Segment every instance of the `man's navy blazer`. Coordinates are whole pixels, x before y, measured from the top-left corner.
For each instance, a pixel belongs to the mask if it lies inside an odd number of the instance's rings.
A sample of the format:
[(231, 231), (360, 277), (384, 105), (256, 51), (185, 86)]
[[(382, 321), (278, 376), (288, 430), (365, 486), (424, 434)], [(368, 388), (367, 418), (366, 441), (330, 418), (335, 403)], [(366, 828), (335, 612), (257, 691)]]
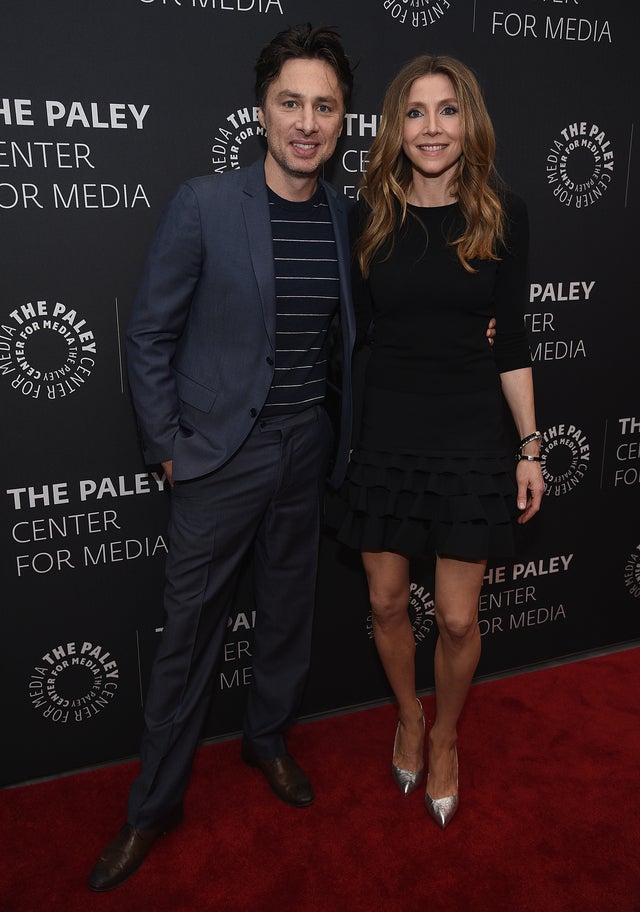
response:
[[(147, 464), (173, 460), (173, 479), (186, 480), (207, 474), (230, 459), (249, 434), (268, 395), (274, 374), (276, 322), (275, 274), (269, 206), (262, 159), (247, 168), (196, 178), (181, 185), (165, 210), (149, 252), (127, 331), (128, 375)], [(351, 356), (356, 333), (350, 290), (350, 251), (347, 221), (348, 200), (322, 180), (334, 227), (340, 279), (340, 358), (342, 365), (342, 402), (337, 445), (330, 480), (334, 487), (342, 481), (348, 460), (351, 426)]]

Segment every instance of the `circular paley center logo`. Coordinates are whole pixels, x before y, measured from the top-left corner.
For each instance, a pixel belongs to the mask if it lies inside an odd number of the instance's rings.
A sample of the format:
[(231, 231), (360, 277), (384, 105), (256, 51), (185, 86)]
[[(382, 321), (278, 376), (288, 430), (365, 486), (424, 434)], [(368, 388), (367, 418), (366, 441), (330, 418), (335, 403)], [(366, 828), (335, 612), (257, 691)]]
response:
[(578, 209), (585, 208), (598, 202), (609, 187), (612, 180), (614, 165), (614, 153), (606, 133), (596, 124), (584, 121), (573, 123), (560, 131), (560, 135), (553, 141), (547, 154), (546, 165), (547, 181), (556, 199), (565, 206)]
[[(412, 581), (410, 584), (409, 615), (416, 645), (422, 642), (433, 629), (435, 622), (435, 614), (434, 599), (429, 589), (421, 583)], [(373, 622), (371, 612), (367, 617), (366, 625), (369, 637), (373, 639)]]
[(640, 543), (635, 551), (631, 552), (627, 559), (624, 570), (624, 578), (625, 584), (631, 596), (636, 598), (640, 598)]
[(213, 172), (220, 173), (230, 169), (237, 169), (250, 164), (263, 154), (265, 131), (258, 119), (258, 108), (254, 106), (240, 109), (228, 115), (225, 124), (217, 128), (210, 150)]
[(543, 442), (541, 454), (541, 468), (546, 487), (545, 496), (562, 496), (580, 484), (588, 468), (590, 459), (590, 448), (586, 435), (574, 425), (559, 425), (547, 429), (543, 434)]
[(44, 655), (32, 671), (29, 680), (29, 699), (34, 709), (47, 719), (55, 723), (83, 722), (98, 714), (111, 703), (118, 689), (119, 675), (117, 663), (102, 646), (86, 642), (71, 642), (57, 646)]
[(424, 28), (432, 25), (439, 21), (446, 14), (453, 4), (454, 0), (377, 0), (393, 20), (413, 28)]
[(27, 398), (58, 399), (73, 393), (83, 385), (91, 375), (96, 363), (96, 344), (93, 332), (88, 327), (86, 321), (76, 310), (58, 301), (39, 300), (16, 307), (0, 325), (0, 373), (13, 388)]

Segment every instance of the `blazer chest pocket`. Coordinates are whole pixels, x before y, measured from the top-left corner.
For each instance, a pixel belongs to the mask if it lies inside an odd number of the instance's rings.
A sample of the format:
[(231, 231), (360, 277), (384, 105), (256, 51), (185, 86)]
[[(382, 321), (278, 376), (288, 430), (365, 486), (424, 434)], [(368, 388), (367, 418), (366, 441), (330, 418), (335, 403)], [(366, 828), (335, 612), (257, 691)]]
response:
[(197, 382), (178, 371), (175, 372), (178, 395), (181, 400), (188, 405), (206, 413), (210, 412), (217, 396), (217, 391)]

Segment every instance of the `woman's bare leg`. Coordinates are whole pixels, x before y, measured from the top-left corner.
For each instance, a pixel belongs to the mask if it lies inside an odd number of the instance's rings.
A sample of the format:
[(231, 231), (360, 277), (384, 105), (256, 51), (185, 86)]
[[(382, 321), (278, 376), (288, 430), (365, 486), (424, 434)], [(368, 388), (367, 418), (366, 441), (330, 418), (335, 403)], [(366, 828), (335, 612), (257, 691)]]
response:
[(374, 640), (383, 666), (398, 705), (399, 724), (393, 763), (397, 766), (409, 771), (419, 771), (423, 766), (424, 726), (422, 713), (416, 697), (415, 682), (415, 641), (408, 614), (410, 584), (408, 559), (398, 553), (378, 551), (363, 551), (362, 559), (368, 582), (372, 615)]
[(457, 757), (455, 749), (457, 738), (457, 725), (479, 660), (481, 648), (478, 621), (478, 602), (487, 561), (468, 561), (438, 556), (436, 565), (435, 608), (439, 634), (435, 650), (435, 681), (436, 717), (429, 736), (429, 769), (428, 792), (433, 799), (457, 794)]

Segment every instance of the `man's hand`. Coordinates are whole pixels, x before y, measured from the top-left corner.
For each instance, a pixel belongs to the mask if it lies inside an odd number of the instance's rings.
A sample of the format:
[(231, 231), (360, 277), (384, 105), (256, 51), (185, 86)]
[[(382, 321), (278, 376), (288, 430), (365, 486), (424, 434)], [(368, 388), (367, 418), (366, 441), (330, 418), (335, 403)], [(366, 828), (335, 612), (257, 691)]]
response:
[(490, 345), (494, 345), (494, 338), (496, 334), (495, 325), (496, 327), (496, 321), (495, 317), (492, 317), (489, 322), (486, 333), (486, 336)]
[(170, 486), (173, 487), (172, 466), (172, 460), (167, 460), (169, 461), (162, 462), (161, 465), (167, 480)]

